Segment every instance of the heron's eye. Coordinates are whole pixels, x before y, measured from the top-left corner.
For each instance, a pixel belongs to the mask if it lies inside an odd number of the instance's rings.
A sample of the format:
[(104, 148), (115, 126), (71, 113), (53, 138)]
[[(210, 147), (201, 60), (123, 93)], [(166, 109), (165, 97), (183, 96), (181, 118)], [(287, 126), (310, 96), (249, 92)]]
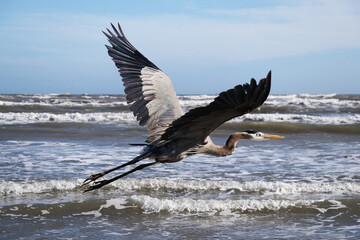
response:
[(262, 135), (260, 133), (256, 133), (256, 136), (259, 137)]

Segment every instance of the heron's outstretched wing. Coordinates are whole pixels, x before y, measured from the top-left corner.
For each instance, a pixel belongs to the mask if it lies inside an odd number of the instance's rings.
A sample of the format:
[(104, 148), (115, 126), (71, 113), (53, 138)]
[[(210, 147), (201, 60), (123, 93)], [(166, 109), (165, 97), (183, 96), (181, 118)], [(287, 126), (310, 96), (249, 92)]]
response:
[(169, 77), (137, 50), (126, 38), (119, 24), (117, 30), (112, 23), (113, 32), (107, 29), (109, 33), (104, 33), (112, 46), (106, 46), (109, 54), (119, 71), (122, 78), (125, 89), (127, 102), (132, 104), (130, 108), (136, 117), (140, 125), (146, 125), (150, 136), (147, 141), (150, 143), (158, 139), (164, 132), (171, 122), (183, 115), (183, 111), (176, 96), (172, 83)]
[(239, 85), (232, 89), (230, 89), (221, 93), (208, 105), (203, 107), (199, 107), (191, 110), (178, 119), (174, 121), (161, 137), (159, 141), (163, 144), (176, 140), (177, 142), (181, 139), (188, 141), (192, 139), (196, 145), (203, 143), (208, 135), (223, 123), (235, 117), (237, 117), (250, 112), (256, 108), (262, 105), (269, 95), (271, 84), (271, 70), (266, 77), (257, 84), (255, 80), (252, 78), (250, 84)]

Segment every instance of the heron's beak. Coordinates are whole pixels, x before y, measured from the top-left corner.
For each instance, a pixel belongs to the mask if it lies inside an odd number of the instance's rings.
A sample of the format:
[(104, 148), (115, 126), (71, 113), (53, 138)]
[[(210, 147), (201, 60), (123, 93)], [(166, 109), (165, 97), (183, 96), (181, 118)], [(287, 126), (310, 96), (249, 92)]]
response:
[(284, 136), (280, 136), (276, 135), (267, 134), (263, 136), (265, 137), (263, 138), (268, 139), (279, 139), (286, 138)]

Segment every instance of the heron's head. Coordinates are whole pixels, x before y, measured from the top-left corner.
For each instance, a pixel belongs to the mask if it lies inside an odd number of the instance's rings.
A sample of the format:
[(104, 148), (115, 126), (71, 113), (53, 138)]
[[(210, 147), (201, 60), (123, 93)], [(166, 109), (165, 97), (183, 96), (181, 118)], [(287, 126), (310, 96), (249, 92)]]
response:
[(246, 130), (248, 131), (244, 131), (247, 133), (249, 138), (246, 139), (251, 140), (259, 140), (276, 139), (280, 139), (284, 138), (283, 136), (268, 134), (264, 134), (266, 133), (259, 132), (252, 130)]

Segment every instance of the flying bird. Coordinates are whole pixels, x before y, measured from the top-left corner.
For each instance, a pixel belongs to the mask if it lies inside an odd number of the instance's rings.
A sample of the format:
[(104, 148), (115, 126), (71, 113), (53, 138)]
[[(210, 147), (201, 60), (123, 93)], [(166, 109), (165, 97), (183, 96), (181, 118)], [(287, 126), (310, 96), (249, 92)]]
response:
[[(111, 46), (106, 46), (109, 55), (114, 62), (120, 73), (125, 89), (127, 103), (131, 104), (130, 109), (141, 126), (146, 125), (149, 136), (146, 140), (147, 144), (139, 155), (130, 161), (114, 168), (91, 176), (84, 181), (83, 186), (92, 183), (85, 192), (100, 188), (131, 173), (158, 163), (173, 163), (195, 154), (202, 154), (220, 157), (229, 155), (233, 153), (239, 140), (255, 140), (284, 138), (280, 136), (266, 134), (252, 130), (232, 133), (229, 137), (224, 146), (216, 146), (208, 135), (222, 124), (231, 119), (248, 113), (262, 105), (269, 95), (271, 83), (271, 70), (265, 78), (261, 79), (258, 84), (253, 78), (249, 83), (236, 86), (232, 89), (222, 92), (211, 103), (206, 106), (194, 108), (184, 114), (175, 92), (170, 78), (159, 68), (138, 51), (126, 38), (119, 24), (117, 29), (112, 23), (113, 32), (107, 29), (108, 33), (104, 32)], [(142, 164), (129, 171), (108, 180), (95, 181), (99, 178), (109, 173), (124, 167), (135, 164), (146, 159), (151, 159), (150, 163)]]

